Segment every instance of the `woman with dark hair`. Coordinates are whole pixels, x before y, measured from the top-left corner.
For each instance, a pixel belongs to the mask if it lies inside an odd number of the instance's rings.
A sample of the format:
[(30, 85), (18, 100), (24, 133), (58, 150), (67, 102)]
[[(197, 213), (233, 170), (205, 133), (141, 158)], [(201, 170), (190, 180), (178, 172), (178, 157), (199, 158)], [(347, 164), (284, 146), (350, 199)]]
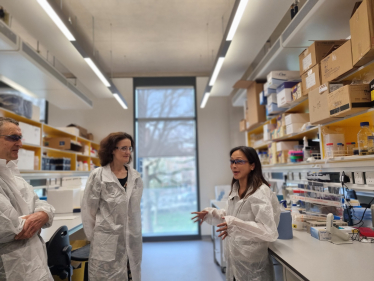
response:
[(278, 236), (277, 228), (280, 216), (280, 208), (276, 195), (270, 190), (268, 182), (264, 179), (260, 161), (256, 152), (253, 148), (241, 146), (231, 150), (230, 155), (231, 168), (233, 175), (231, 190), (228, 200), (226, 209), (207, 208), (200, 212), (193, 212), (196, 216), (192, 218), (201, 224), (205, 221), (210, 224), (215, 225), (220, 228), (216, 232), (221, 232), (219, 236), (223, 239), (227, 238), (225, 245), (225, 254), (227, 262), (226, 279), (230, 281), (269, 281), (274, 279), (273, 269), (268, 252), (268, 243), (276, 240)]
[(91, 241), (88, 273), (90, 281), (101, 280), (113, 281), (121, 280), (125, 281), (132, 280), (141, 281), (142, 240), (141, 217), (140, 203), (143, 190), (143, 183), (139, 173), (129, 165), (132, 159), (131, 154), (134, 148), (134, 140), (128, 133), (112, 133), (100, 142), (99, 156), (102, 167), (95, 169), (91, 174), (87, 182), (82, 203), (82, 220), (87, 239)]

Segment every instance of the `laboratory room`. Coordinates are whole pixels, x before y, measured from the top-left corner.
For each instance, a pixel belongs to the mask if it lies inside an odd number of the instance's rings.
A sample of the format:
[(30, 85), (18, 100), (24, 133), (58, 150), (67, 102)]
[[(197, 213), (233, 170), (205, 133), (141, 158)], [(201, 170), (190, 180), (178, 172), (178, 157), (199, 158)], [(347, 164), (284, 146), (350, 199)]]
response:
[(0, 0), (0, 281), (329, 281), (374, 280), (374, 0), (74, 0)]

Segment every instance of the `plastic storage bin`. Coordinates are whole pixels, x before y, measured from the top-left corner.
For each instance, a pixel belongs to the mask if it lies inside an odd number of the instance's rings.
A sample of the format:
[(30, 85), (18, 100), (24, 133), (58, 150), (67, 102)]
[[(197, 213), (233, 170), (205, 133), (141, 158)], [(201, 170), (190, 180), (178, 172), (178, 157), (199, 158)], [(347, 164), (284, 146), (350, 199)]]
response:
[(334, 157), (333, 144), (334, 143), (327, 143), (326, 146), (326, 157), (328, 158), (332, 158)]

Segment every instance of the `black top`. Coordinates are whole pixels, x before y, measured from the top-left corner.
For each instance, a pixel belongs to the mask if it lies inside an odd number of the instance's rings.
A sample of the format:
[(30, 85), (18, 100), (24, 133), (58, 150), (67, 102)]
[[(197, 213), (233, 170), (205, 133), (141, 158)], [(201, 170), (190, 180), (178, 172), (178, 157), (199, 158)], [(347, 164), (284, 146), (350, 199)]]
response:
[(127, 182), (128, 177), (122, 179), (118, 179), (120, 183), (124, 188)]

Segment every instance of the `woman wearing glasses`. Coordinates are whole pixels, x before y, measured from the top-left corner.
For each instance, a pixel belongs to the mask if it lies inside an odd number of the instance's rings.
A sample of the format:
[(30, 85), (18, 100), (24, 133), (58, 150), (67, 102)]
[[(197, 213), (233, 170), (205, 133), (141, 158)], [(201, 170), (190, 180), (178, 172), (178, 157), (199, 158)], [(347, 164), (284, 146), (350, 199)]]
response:
[(82, 204), (82, 221), (87, 238), (91, 243), (88, 274), (90, 281), (132, 280), (141, 281), (142, 240), (141, 219), (140, 203), (143, 190), (143, 184), (139, 173), (129, 165), (132, 159), (131, 154), (134, 147), (134, 140), (128, 133), (111, 133), (100, 142), (99, 156), (102, 167), (95, 169), (88, 179)]
[(219, 237), (223, 239), (227, 238), (225, 245), (225, 254), (227, 262), (226, 277), (227, 281), (262, 281), (273, 280), (273, 268), (268, 253), (268, 243), (276, 240), (278, 236), (277, 228), (280, 216), (280, 210), (278, 201), (276, 195), (270, 190), (268, 182), (264, 179), (260, 161), (256, 152), (253, 148), (241, 146), (231, 150), (230, 155), (230, 162), (233, 175), (231, 191), (228, 200), (226, 209), (207, 208), (200, 212), (193, 212), (196, 216), (192, 218), (201, 224), (205, 221), (210, 224), (218, 226)]

